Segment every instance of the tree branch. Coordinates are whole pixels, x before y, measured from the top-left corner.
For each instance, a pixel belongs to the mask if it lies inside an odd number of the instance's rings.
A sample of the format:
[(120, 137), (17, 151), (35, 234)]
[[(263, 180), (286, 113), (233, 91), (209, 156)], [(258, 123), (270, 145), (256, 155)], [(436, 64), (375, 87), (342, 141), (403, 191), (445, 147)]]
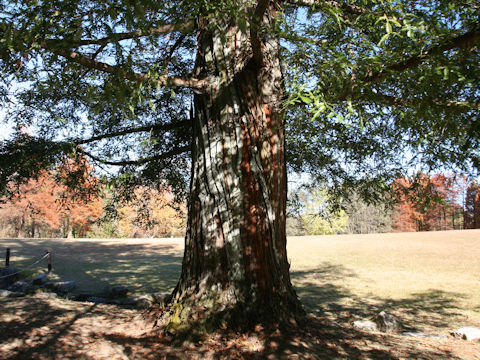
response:
[[(450, 39), (444, 43), (433, 46), (424, 51), (419, 54), (412, 56), (404, 61), (387, 66), (385, 70), (398, 72), (402, 72), (418, 65), (433, 56), (455, 48), (465, 48), (475, 43), (480, 41), (480, 27), (476, 27), (462, 35)], [(363, 81), (370, 83), (380, 80), (389, 72), (387, 71), (381, 70), (377, 72), (367, 74), (362, 80)]]
[(263, 65), (263, 57), (261, 49), (261, 43), (258, 32), (261, 22), (270, 2), (271, 1), (265, 0), (259, 0), (255, 9), (251, 26), (250, 31), (250, 39), (252, 46), (253, 57), (258, 65)]
[(165, 159), (173, 156), (188, 152), (191, 150), (191, 146), (186, 146), (177, 148), (159, 155), (152, 156), (143, 158), (136, 160), (127, 160), (111, 161), (102, 159), (78, 147), (76, 151), (101, 164), (113, 166), (143, 165), (149, 162), (159, 160)]
[[(163, 86), (189, 88), (196, 92), (202, 93), (210, 83), (209, 79), (186, 78), (164, 75), (160, 76), (156, 78), (152, 78), (144, 74), (128, 71), (117, 66), (113, 66), (106, 63), (95, 60), (70, 49), (54, 46), (46, 40), (39, 42), (39, 47), (90, 69), (96, 70), (118, 76), (134, 82), (145, 82), (149, 81), (155, 84)], [(10, 29), (14, 35), (22, 38), (23, 36), (19, 30), (12, 27)], [(5, 30), (9, 25), (0, 22), (0, 30)]]
[(321, 6), (326, 6), (336, 8), (353, 15), (360, 15), (371, 12), (369, 10), (359, 6), (351, 4), (342, 3), (338, 1), (332, 0), (288, 0), (287, 3), (298, 6), (306, 7)]
[(162, 75), (156, 78), (152, 78), (144, 74), (127, 71), (117, 66), (113, 66), (108, 64), (91, 59), (77, 52), (65, 49), (57, 48), (48, 46), (46, 43), (41, 43), (42, 48), (88, 68), (112, 74), (126, 79), (131, 81), (140, 82), (145, 82), (149, 81), (155, 84), (159, 84), (161, 86), (178, 87), (189, 88), (195, 91), (200, 92), (204, 91), (208, 84), (208, 79), (186, 78)]
[(291, 33), (287, 34), (282, 34), (281, 37), (282, 39), (293, 42), (304, 43), (316, 45), (320, 46), (325, 45), (329, 43), (331, 43), (331, 41), (326, 39), (316, 39), (296, 34), (297, 33)]
[[(445, 100), (431, 99), (424, 101), (421, 99), (409, 99), (392, 96), (379, 93), (372, 93), (366, 99), (359, 96), (352, 95), (349, 99), (353, 101), (358, 101), (368, 103), (374, 103), (388, 106), (411, 107), (409, 108), (415, 107), (433, 105), (442, 107), (459, 112), (471, 111), (480, 111), (480, 101), (473, 102), (452, 100)], [(301, 95), (299, 98), (295, 100), (294, 104), (296, 107), (301, 106), (308, 106), (312, 103), (301, 100)], [(333, 106), (339, 106), (342, 102), (347, 100), (347, 98), (338, 99), (338, 103), (332, 103)], [(304, 97), (308, 97), (307, 92)]]
[[(442, 101), (434, 99), (427, 103), (434, 105), (461, 112), (471, 110), (480, 111), (480, 102), (456, 101), (457, 100)], [(376, 103), (380, 103), (389, 106), (403, 106), (405, 107), (420, 106), (424, 105), (421, 100), (415, 102), (410, 99), (405, 99), (387, 95), (376, 93), (373, 99)]]
[(69, 40), (57, 39), (49, 39), (45, 40), (46, 44), (57, 47), (62, 46), (68, 48), (90, 45), (105, 45), (114, 42), (153, 35), (164, 34), (175, 32), (180, 32), (185, 33), (193, 30), (195, 25), (194, 21), (190, 21), (180, 24), (169, 24), (145, 30), (136, 30), (131, 32), (115, 33), (110, 36), (98, 39)]
[(148, 132), (154, 130), (164, 130), (166, 131), (178, 128), (184, 127), (191, 126), (191, 120), (185, 120), (180, 122), (167, 124), (155, 125), (149, 125), (141, 127), (129, 129), (120, 130), (115, 132), (104, 134), (92, 137), (88, 139), (81, 139), (73, 140), (73, 144), (80, 145), (86, 144), (105, 139), (126, 135), (134, 133), (144, 132)]
[(177, 48), (182, 44), (186, 37), (186, 34), (182, 34), (175, 42), (171, 48), (170, 49), (168, 54), (165, 58), (164, 61), (164, 65), (167, 70), (167, 75), (168, 73), (168, 71), (167, 64), (171, 62), (172, 57)]
[(403, 72), (419, 65), (433, 56), (438, 55), (446, 51), (456, 48), (462, 48), (473, 47), (474, 44), (480, 42), (480, 27), (476, 26), (471, 30), (462, 35), (454, 37), (442, 43), (430, 47), (419, 54), (414, 55), (403, 61), (393, 64), (385, 66), (382, 70), (367, 73), (366, 75), (359, 79), (358, 83), (353, 83), (350, 89), (342, 94), (338, 99), (340, 101), (347, 99), (353, 92), (355, 88), (376, 82), (382, 79), (391, 72)]

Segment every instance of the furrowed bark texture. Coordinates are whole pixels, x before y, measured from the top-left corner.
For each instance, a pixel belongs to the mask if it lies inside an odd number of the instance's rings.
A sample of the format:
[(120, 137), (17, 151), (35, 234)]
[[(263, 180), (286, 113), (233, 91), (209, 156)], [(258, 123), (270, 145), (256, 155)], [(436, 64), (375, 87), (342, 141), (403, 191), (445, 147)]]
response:
[[(286, 210), (286, 175), (281, 103), (282, 97), (282, 76), (279, 58), (279, 39), (264, 31), (260, 36), (261, 54), (253, 55), (251, 34), (243, 32), (225, 19), (219, 24), (220, 29), (211, 31), (205, 27), (200, 32), (196, 66), (197, 76), (215, 76), (220, 82), (211, 85), (211, 90), (195, 96), (193, 163), (188, 227), (186, 236), (185, 253), (181, 277), (173, 296), (171, 311), (177, 322), (185, 322), (189, 316), (200, 322), (209, 318), (245, 323), (278, 322), (295, 317), (303, 311), (291, 284), (287, 259), (285, 222)], [(273, 1), (263, 17), (261, 26), (272, 26), (276, 16)]]

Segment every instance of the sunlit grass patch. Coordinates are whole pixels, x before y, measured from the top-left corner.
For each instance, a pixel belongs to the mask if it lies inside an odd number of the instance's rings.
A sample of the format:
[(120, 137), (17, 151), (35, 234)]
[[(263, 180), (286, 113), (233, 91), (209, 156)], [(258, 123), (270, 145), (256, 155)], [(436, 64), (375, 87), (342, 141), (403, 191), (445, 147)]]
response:
[[(288, 256), (291, 263), (291, 277), (297, 291), (308, 311), (337, 319), (348, 323), (359, 317), (371, 317), (383, 309), (399, 316), (407, 325), (424, 329), (435, 327), (444, 329), (458, 325), (480, 326), (480, 230), (464, 231), (300, 237), (289, 238), (287, 244)], [(180, 274), (183, 251), (183, 239), (117, 239), (113, 240), (19, 239), (2, 239), (0, 243), (0, 251), (8, 247), (12, 249), (11, 265), (21, 270), (48, 249), (52, 252), (53, 270), (52, 279), (77, 281), (77, 291), (102, 292), (106, 285), (125, 285), (133, 292), (167, 292), (173, 289)], [(46, 261), (25, 273), (30, 278), (37, 273), (46, 271)]]
[(357, 317), (371, 317), (383, 309), (395, 313), (409, 325), (426, 329), (430, 327), (440, 327), (445, 328), (461, 324), (480, 325), (480, 239), (480, 230), (463, 231), (359, 235), (325, 236), (290, 238), (288, 248), (292, 264), (291, 268), (293, 282), (307, 309), (313, 312), (325, 314), (348, 322)]

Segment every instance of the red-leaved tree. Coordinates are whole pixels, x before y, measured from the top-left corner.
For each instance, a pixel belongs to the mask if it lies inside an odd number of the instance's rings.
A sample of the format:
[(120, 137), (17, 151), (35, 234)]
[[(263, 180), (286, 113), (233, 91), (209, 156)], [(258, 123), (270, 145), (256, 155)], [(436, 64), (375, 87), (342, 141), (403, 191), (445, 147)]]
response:
[(475, 180), (467, 188), (465, 197), (464, 220), (464, 225), (465, 229), (476, 229), (480, 228), (480, 185)]
[(397, 232), (422, 231), (433, 231), (454, 229), (456, 216), (461, 208), (457, 201), (458, 193), (458, 189), (455, 185), (455, 176), (448, 176), (444, 174), (436, 174), (432, 176), (422, 173), (418, 173), (411, 178), (401, 178), (396, 180), (393, 186), (398, 194), (398, 201), (395, 212), (393, 216), (393, 229)]
[[(74, 233), (79, 236), (84, 236), (89, 229), (91, 224), (99, 218), (103, 210), (102, 201), (97, 192), (97, 179), (92, 173), (92, 168), (81, 159), (67, 161), (55, 171), (42, 171), (37, 177), (15, 188), (11, 184), (12, 197), (2, 199), (0, 206), (0, 221), (4, 228), (3, 235), (18, 237), (63, 236), (70, 236)], [(73, 181), (72, 177), (80, 177), (84, 180), (75, 188), (66, 187), (66, 182)]]

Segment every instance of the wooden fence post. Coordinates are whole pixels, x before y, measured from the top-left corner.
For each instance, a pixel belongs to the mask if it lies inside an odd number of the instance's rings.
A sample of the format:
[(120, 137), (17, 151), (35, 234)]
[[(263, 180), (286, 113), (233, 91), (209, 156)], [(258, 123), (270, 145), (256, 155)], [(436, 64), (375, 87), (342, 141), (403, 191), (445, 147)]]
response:
[(51, 255), (50, 251), (46, 250), (47, 267), (48, 273), (49, 274), (51, 273), (52, 267), (51, 259)]

